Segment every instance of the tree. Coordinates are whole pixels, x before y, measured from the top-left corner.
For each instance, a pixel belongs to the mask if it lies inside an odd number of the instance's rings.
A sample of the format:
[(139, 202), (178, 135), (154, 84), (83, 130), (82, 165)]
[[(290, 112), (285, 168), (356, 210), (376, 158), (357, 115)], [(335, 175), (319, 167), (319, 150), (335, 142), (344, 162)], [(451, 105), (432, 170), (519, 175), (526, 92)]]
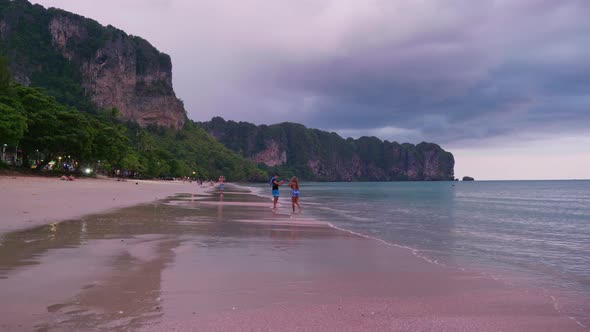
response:
[(14, 108), (5, 104), (0, 103), (0, 144), (15, 144), (22, 139), (27, 128), (26, 117), (20, 112)]
[(146, 171), (146, 167), (141, 163), (140, 159), (140, 155), (137, 152), (130, 150), (121, 161), (121, 167), (124, 169), (128, 170), (142, 173)]
[(36, 89), (19, 86), (17, 91), (23, 106), (24, 113), (27, 118), (27, 131), (24, 136), (22, 142), (23, 151), (30, 152), (38, 150), (46, 156), (44, 164), (36, 169), (40, 169), (50, 162), (55, 155), (60, 151), (59, 143), (55, 136), (61, 130), (57, 114), (57, 106), (54, 102), (54, 99), (46, 95), (43, 95), (40, 91)]
[(114, 167), (122, 167), (122, 161), (128, 154), (130, 150), (128, 138), (126, 136), (126, 131), (124, 127), (108, 123), (100, 122), (95, 120), (93, 124), (96, 134), (92, 143), (93, 159), (109, 161)]
[(28, 155), (37, 150), (46, 156), (43, 164), (36, 169), (41, 169), (55, 157), (60, 156), (67, 156), (78, 160), (91, 158), (92, 131), (87, 116), (57, 103), (55, 99), (45, 94), (39, 89), (17, 86), (16, 90), (23, 108), (23, 112), (27, 119), (27, 129), (22, 140), (23, 154)]

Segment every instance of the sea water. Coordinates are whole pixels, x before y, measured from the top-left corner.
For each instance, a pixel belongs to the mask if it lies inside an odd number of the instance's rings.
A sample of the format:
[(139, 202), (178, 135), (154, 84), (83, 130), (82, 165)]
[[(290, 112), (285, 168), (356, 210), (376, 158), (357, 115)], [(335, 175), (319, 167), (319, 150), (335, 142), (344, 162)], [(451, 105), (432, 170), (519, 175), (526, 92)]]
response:
[[(434, 263), (484, 272), (507, 282), (523, 283), (528, 287), (545, 292), (555, 303), (556, 308), (574, 316), (586, 326), (590, 325), (590, 181), (477, 181), (473, 182), (366, 182), (344, 183), (302, 183), (300, 200), (305, 215), (328, 221), (338, 228), (411, 250), (419, 257)], [(290, 209), (288, 190), (282, 189), (283, 210)]]

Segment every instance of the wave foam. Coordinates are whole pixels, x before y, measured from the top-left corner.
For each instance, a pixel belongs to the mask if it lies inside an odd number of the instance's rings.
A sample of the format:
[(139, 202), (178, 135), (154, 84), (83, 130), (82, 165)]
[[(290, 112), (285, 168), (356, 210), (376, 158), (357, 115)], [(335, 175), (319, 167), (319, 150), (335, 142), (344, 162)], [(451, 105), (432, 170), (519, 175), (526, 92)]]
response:
[[(380, 242), (385, 245), (403, 249), (408, 250), (415, 256), (429, 263), (434, 264), (441, 266), (448, 267), (448, 265), (442, 263), (435, 259), (432, 259), (422, 254), (420, 250), (412, 247), (402, 245), (389, 242), (379, 238), (364, 234), (360, 233), (347, 229), (339, 227), (329, 222), (328, 221), (328, 225), (332, 228), (340, 231), (349, 233), (358, 236), (372, 240)], [(462, 268), (458, 268), (462, 270)]]

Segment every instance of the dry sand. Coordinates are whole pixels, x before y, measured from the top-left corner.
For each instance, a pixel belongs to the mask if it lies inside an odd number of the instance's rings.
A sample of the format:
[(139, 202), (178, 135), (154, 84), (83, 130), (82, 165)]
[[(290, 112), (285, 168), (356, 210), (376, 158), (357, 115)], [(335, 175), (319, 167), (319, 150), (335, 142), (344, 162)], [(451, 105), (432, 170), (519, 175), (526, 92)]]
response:
[(58, 178), (17, 176), (0, 176), (0, 233), (21, 229), (106, 211), (118, 208), (144, 203), (168, 197), (177, 193), (190, 193), (205, 191), (194, 182), (191, 184), (178, 181), (158, 181), (130, 180), (123, 182), (119, 182), (114, 179), (106, 178), (95, 179), (89, 178), (77, 179), (73, 181), (63, 181)]

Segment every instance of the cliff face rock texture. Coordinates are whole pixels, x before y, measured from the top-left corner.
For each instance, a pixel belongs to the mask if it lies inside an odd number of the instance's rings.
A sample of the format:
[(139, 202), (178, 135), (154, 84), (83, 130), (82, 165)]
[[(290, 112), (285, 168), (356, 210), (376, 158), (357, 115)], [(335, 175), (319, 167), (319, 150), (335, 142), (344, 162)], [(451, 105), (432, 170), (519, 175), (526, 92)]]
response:
[(407, 143), (401, 144), (394, 142), (382, 141), (374, 137), (364, 137), (357, 139), (344, 139), (336, 134), (308, 128), (298, 124), (284, 123), (268, 126), (264, 125), (258, 126), (249, 123), (229, 121), (216, 117), (210, 121), (199, 124), (219, 141), (229, 148), (254, 162), (289, 171), (309, 180), (346, 181), (366, 180), (383, 181), (402, 180), (423, 181), (454, 180), (454, 156), (436, 144), (424, 142), (416, 145)]
[(266, 147), (265, 149), (257, 153), (250, 158), (250, 160), (256, 163), (261, 163), (265, 164), (269, 166), (279, 166), (284, 164), (287, 162), (287, 158), (286, 151), (280, 148), (277, 142), (273, 140), (270, 140), (265, 143)]
[(98, 109), (118, 108), (123, 118), (134, 121), (143, 126), (153, 124), (180, 129), (184, 124), (186, 115), (183, 104), (175, 95), (172, 85), (172, 67), (170, 57), (156, 49), (146, 41), (138, 37), (131, 36), (111, 26), (105, 27), (92, 20), (57, 9), (46, 9), (38, 5), (33, 5), (24, 0), (0, 0), (0, 37), (3, 48), (8, 49), (8, 55), (13, 78), (22, 84), (45, 87), (61, 101), (83, 109), (75, 100), (80, 98), (75, 91), (55, 91), (55, 85), (76, 85), (81, 89), (80, 93)]

